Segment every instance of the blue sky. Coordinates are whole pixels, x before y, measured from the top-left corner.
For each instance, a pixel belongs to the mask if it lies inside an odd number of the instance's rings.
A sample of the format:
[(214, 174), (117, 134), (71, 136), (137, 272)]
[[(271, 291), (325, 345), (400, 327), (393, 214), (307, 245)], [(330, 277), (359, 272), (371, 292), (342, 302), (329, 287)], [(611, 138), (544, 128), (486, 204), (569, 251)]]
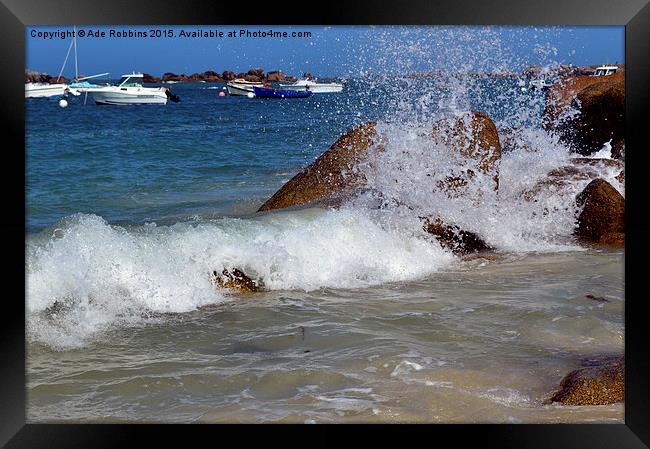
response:
[[(268, 71), (279, 69), (289, 74), (299, 75), (306, 70), (321, 77), (356, 75), (363, 72), (376, 74), (424, 71), (439, 68), (493, 69), (497, 67), (518, 71), (527, 64), (571, 63), (578, 65), (624, 62), (624, 27), (500, 27), (338, 26), (123, 26), (80, 26), (87, 36), (77, 38), (79, 72), (86, 75), (107, 72), (116, 77), (127, 72), (138, 71), (159, 75), (166, 71), (189, 74), (209, 70), (242, 72), (254, 67), (262, 67)], [(26, 28), (27, 68), (57, 75), (70, 45), (70, 38), (45, 38), (33, 35), (39, 33), (72, 30), (72, 26), (39, 26)], [(250, 31), (311, 32), (311, 37), (262, 38), (238, 36), (241, 29)], [(179, 37), (180, 31), (222, 31), (223, 37)], [(146, 32), (148, 37), (109, 37), (110, 30), (117, 32)], [(72, 52), (63, 75), (74, 76), (74, 58)], [(106, 37), (87, 37), (90, 30), (106, 32)], [(151, 30), (158, 30), (162, 37), (151, 37)], [(174, 37), (164, 37), (165, 30), (172, 30)], [(236, 31), (237, 37), (228, 37), (228, 31)]]

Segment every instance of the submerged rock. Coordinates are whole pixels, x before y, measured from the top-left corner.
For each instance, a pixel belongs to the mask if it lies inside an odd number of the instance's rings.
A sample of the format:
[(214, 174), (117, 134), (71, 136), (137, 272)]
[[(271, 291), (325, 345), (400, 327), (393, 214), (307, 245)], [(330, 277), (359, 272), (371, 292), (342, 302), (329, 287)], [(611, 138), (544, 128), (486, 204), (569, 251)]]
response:
[(566, 188), (572, 184), (579, 181), (598, 179), (602, 174), (596, 169), (605, 167), (616, 168), (623, 168), (623, 162), (611, 159), (585, 158), (573, 158), (569, 161), (573, 164), (559, 167), (548, 172), (545, 177), (533, 185), (533, 187), (523, 192), (523, 198), (528, 201), (535, 201), (539, 194), (549, 189), (560, 190)]
[(253, 280), (240, 270), (236, 268), (229, 270), (224, 268), (221, 274), (219, 274), (214, 270), (212, 280), (218, 287), (235, 290), (247, 293), (258, 292), (262, 290), (259, 287)]
[(375, 141), (377, 135), (376, 128), (376, 122), (369, 122), (355, 127), (344, 134), (324, 153), (310, 165), (291, 179), (260, 207), (258, 211), (265, 211), (286, 208), (304, 204), (321, 198), (330, 195), (362, 186), (366, 180), (362, 174), (355, 170), (355, 166), (366, 158), (368, 149)]
[(586, 294), (585, 297), (592, 300), (599, 302), (609, 302), (609, 300), (604, 297), (591, 294)]
[(583, 208), (578, 218), (578, 226), (576, 230), (576, 235), (586, 242), (614, 246), (624, 246), (625, 218), (625, 201), (622, 195), (604, 179), (595, 179), (589, 183), (585, 189), (576, 197), (577, 205)]
[(557, 192), (567, 188), (572, 184), (579, 181), (590, 179), (596, 179), (599, 175), (596, 171), (574, 166), (563, 166), (548, 172), (544, 178), (534, 184), (530, 189), (526, 190), (522, 193), (522, 197), (527, 201), (532, 202), (537, 201), (538, 197), (544, 192), (551, 191)]
[(576, 158), (571, 158), (570, 161), (572, 164), (580, 166), (590, 166), (594, 167), (603, 166), (605, 167), (623, 169), (625, 164), (622, 161), (614, 159), (598, 158), (594, 158), (578, 157)]
[(624, 402), (625, 383), (624, 360), (623, 356), (612, 359), (607, 359), (596, 363), (591, 366), (576, 369), (565, 376), (562, 380), (558, 391), (550, 398), (550, 402), (554, 402), (566, 405), (603, 405)]
[(530, 142), (523, 138), (523, 134), (524, 130), (520, 128), (514, 128), (504, 127), (498, 129), (501, 147), (501, 153), (504, 154), (512, 152), (516, 150), (524, 150), (530, 152), (534, 152), (534, 149)]
[[(612, 149), (612, 156), (618, 158), (624, 158), (624, 127), (625, 89), (624, 72), (605, 77), (599, 77), (583, 76), (572, 78), (550, 91), (543, 117), (543, 125), (547, 129), (556, 131), (562, 141), (569, 145), (574, 151), (584, 155), (588, 155), (601, 150), (606, 143), (610, 142)], [(572, 109), (580, 113), (563, 116)]]
[(448, 225), (438, 218), (432, 220), (428, 218), (423, 218), (424, 223), (423, 227), (425, 231), (435, 236), (442, 247), (450, 250), (457, 255), (465, 255), (471, 253), (475, 253), (492, 249), (483, 239), (473, 232), (466, 231), (455, 225)]

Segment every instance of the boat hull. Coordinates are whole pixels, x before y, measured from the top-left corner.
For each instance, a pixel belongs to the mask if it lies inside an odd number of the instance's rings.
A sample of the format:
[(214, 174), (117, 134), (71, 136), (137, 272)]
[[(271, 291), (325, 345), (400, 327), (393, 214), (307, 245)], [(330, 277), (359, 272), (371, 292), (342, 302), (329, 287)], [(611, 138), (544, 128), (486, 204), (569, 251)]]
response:
[(262, 87), (264, 84), (254, 85), (249, 85), (234, 83), (227, 83), (227, 88), (229, 95), (238, 96), (246, 96), (250, 93), (254, 93), (254, 87)]
[(299, 91), (281, 90), (269, 88), (262, 88), (254, 87), (254, 93), (256, 97), (263, 98), (306, 98), (311, 96), (314, 93), (310, 91)]
[(88, 89), (88, 92), (92, 97), (96, 104), (105, 105), (123, 105), (146, 104), (166, 104), (168, 99), (164, 89), (156, 89), (142, 88), (131, 91), (127, 90), (104, 88), (102, 89)]
[(98, 89), (104, 87), (100, 85), (94, 85), (90, 83), (86, 82), (73, 82), (69, 86), (70, 93), (76, 96), (87, 93), (92, 89)]
[(25, 84), (25, 98), (43, 98), (55, 96), (63, 96), (68, 88), (67, 84), (48, 84), (30, 83)]
[(280, 88), (283, 90), (290, 90), (294, 91), (303, 92), (308, 90), (314, 93), (337, 93), (343, 91), (343, 85), (338, 84), (308, 85), (288, 85), (280, 84)]

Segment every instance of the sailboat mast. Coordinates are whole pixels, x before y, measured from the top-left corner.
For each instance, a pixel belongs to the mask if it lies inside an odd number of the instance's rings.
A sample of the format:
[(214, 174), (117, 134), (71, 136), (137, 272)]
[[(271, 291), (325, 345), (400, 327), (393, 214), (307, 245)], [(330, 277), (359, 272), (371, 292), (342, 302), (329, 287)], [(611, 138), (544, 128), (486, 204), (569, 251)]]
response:
[(71, 41), (71, 42), (69, 47), (64, 61), (60, 71), (57, 77), (57, 82), (58, 82), (67, 63), (68, 58), (73, 45), (75, 41)]
[(75, 79), (79, 78), (78, 77), (78, 70), (77, 51), (77, 43), (76, 26), (73, 26), (73, 30), (74, 32), (73, 36), (74, 42), (75, 65)]

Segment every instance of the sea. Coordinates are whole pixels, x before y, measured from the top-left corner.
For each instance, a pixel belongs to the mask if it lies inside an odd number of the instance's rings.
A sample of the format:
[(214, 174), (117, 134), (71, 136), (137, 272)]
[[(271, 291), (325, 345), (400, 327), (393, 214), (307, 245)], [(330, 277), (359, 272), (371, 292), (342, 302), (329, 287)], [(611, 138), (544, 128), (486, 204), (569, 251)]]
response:
[[(337, 79), (346, 86), (341, 93), (280, 100), (217, 95), (225, 89), (220, 83), (178, 83), (170, 86), (181, 102), (150, 106), (96, 106), (88, 96), (69, 97), (66, 109), (59, 106), (58, 98), (26, 100), (26, 258), (27, 422), (302, 423), (624, 423), (624, 405), (568, 406), (547, 403), (563, 376), (591, 358), (624, 352), (624, 251), (582, 246), (572, 237), (578, 212), (574, 197), (590, 180), (577, 178), (567, 185), (544, 188), (533, 202), (522, 195), (572, 158), (568, 148), (539, 125), (546, 96), (511, 76), (421, 74), (410, 76), (360, 76)], [(320, 204), (263, 213), (255, 212), (279, 188), (331, 146), (346, 129), (373, 120), (383, 141), (381, 151), (370, 151), (371, 163), (361, 166), (369, 187), (336, 207)], [(431, 179), (464, 166), (432, 143), (427, 133), (435, 119), (472, 110), (484, 111), (511, 140), (501, 156), (499, 194), (477, 184), (462, 196), (452, 198), (436, 190)], [(456, 256), (423, 231), (420, 216), (434, 213), (481, 236), (495, 251), (472, 257)], [(264, 288), (261, 293), (241, 294), (214, 286), (210, 272), (240, 268)], [(624, 195), (624, 187), (615, 178), (619, 171), (602, 165), (599, 173)]]

